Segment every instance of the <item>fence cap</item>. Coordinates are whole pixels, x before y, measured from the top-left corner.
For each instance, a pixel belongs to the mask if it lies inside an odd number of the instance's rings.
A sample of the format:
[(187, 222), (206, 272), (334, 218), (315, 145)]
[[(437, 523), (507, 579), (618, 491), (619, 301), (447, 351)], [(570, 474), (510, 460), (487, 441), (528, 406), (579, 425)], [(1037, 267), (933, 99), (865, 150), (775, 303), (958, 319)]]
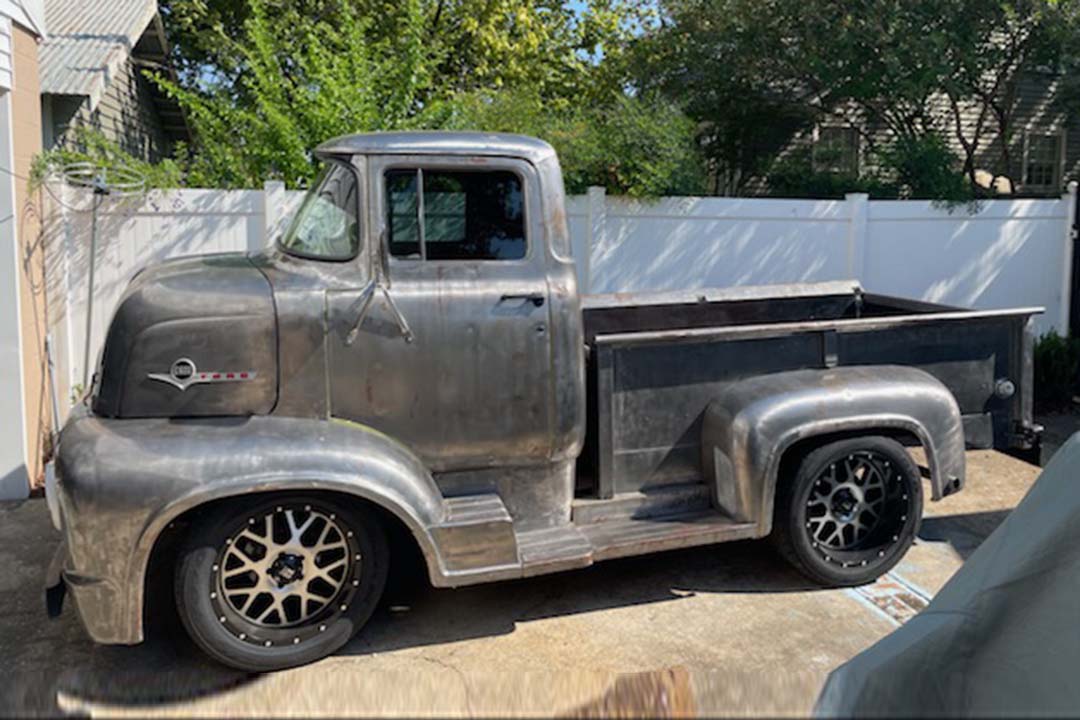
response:
[(587, 310), (614, 307), (681, 304), (738, 300), (769, 299), (800, 297), (815, 297), (858, 294), (864, 290), (856, 279), (810, 283), (792, 283), (691, 290), (661, 291), (646, 291), (588, 295), (583, 297), (583, 308)]

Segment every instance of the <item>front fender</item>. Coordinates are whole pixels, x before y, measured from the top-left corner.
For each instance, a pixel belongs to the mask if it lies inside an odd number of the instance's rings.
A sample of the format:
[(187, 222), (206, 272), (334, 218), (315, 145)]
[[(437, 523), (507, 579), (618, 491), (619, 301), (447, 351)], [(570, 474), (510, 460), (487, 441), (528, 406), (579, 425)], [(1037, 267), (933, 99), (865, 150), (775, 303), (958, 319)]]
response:
[(69, 559), (65, 574), (89, 632), (100, 642), (135, 643), (142, 639), (143, 588), (148, 559), (156, 541), (168, 524), (186, 511), (216, 499), (277, 490), (324, 490), (341, 492), (367, 499), (391, 512), (409, 528), (421, 548), (433, 578), (447, 572), (432, 531), (446, 519), (445, 503), (428, 471), (407, 448), (386, 435), (365, 426), (335, 421), (267, 416), (231, 419), (151, 420), (108, 420), (83, 412), (69, 420), (62, 434), (57, 460), (58, 487)]
[(951, 392), (932, 375), (912, 367), (881, 365), (793, 371), (759, 376), (727, 384), (705, 411), (702, 433), (703, 466), (713, 494), (714, 505), (740, 521), (758, 523), (760, 536), (771, 532), (774, 498), (781, 458), (794, 443), (816, 436), (856, 431), (868, 434), (901, 431), (916, 435), (926, 452), (934, 501), (961, 488), (964, 480), (964, 436), (959, 408)]

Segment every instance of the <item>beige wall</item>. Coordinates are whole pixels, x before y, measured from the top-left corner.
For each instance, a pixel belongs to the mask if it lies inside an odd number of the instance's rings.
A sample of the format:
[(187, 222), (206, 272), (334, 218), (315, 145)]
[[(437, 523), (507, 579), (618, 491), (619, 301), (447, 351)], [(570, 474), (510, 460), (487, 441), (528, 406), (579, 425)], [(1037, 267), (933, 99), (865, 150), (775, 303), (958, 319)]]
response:
[(37, 39), (22, 27), (13, 24), (14, 86), (12, 90), (12, 123), (14, 171), (16, 175), (16, 224), (21, 261), (20, 289), (25, 417), (27, 442), (26, 459), (31, 485), (40, 485), (43, 477), (43, 458), (49, 430), (50, 406), (44, 348), (46, 317), (45, 308), (44, 253), (40, 245), (41, 227), (39, 212), (42, 205), (39, 189), (31, 194), (28, 180), (33, 159), (41, 150), (41, 111)]

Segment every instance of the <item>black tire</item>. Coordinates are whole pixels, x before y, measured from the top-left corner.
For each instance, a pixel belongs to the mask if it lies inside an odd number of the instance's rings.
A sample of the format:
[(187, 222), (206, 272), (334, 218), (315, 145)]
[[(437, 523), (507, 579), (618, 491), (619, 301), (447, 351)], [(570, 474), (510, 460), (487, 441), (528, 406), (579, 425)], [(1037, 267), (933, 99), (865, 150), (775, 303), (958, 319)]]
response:
[[(366, 507), (315, 494), (292, 494), (230, 502), (194, 521), (179, 551), (174, 584), (178, 614), (192, 640), (212, 658), (231, 667), (253, 672), (267, 672), (310, 663), (337, 651), (370, 619), (386, 585), (389, 556), (386, 534), (377, 513)], [(268, 605), (270, 615), (258, 619)]]
[(869, 436), (836, 441), (815, 449), (804, 457), (791, 477), (781, 478), (776, 498), (772, 539), (781, 556), (809, 579), (826, 586), (853, 586), (873, 581), (894, 567), (909, 549), (918, 531), (922, 513), (922, 484), (918, 468), (902, 445), (887, 437)]

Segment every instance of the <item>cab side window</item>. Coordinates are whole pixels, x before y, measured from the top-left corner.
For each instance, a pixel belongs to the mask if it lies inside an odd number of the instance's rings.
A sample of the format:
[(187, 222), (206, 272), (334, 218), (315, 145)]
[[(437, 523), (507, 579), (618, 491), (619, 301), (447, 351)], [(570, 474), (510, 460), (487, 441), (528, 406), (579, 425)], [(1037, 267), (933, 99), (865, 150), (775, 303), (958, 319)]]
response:
[(524, 198), (521, 179), (514, 173), (507, 171), (453, 171), (410, 169), (388, 170), (385, 176), (388, 216), (389, 248), (393, 257), (418, 260), (511, 260), (524, 258), (526, 252)]

